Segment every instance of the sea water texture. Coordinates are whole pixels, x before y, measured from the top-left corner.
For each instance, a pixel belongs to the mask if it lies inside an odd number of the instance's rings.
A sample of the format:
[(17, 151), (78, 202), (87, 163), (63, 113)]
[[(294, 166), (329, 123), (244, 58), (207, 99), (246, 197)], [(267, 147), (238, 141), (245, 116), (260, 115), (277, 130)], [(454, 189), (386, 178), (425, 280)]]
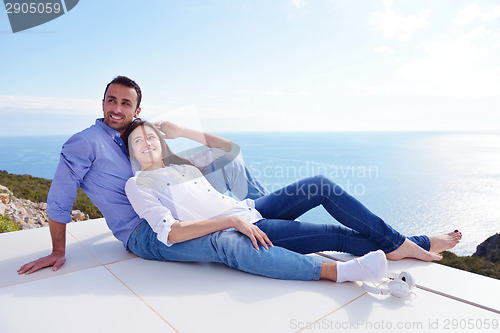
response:
[[(434, 234), (459, 229), (464, 235), (462, 242), (452, 251), (459, 255), (471, 255), (479, 243), (500, 230), (500, 133), (400, 132), (380, 133), (352, 132), (342, 133), (220, 133), (240, 145), (246, 165), (269, 190), (275, 190), (300, 179), (320, 174), (330, 178), (368, 207), (373, 212), (405, 235)], [(28, 174), (39, 177), (52, 178), (59, 160), (60, 149), (67, 136), (47, 137), (2, 137), (0, 144), (0, 169), (17, 174)], [(320, 206), (299, 218), (304, 221), (336, 223)]]

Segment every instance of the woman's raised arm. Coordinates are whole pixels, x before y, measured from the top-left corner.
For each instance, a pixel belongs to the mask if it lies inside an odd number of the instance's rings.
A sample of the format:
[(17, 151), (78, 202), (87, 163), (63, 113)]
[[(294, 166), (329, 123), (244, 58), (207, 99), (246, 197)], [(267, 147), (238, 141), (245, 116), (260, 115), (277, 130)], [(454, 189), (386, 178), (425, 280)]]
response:
[(183, 137), (200, 143), (209, 147), (210, 148), (217, 148), (229, 152), (233, 147), (233, 143), (231, 140), (212, 134), (184, 127), (179, 126), (171, 122), (167, 121), (159, 121), (154, 123), (155, 127), (160, 130), (164, 134), (164, 138), (169, 139), (174, 139), (179, 137)]

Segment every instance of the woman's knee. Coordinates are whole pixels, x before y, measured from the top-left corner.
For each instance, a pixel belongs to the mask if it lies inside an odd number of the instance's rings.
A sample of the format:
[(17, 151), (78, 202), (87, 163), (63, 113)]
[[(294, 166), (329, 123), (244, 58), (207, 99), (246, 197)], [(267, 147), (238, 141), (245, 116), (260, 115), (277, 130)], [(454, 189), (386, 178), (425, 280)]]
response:
[(309, 196), (328, 196), (332, 194), (340, 194), (344, 191), (338, 185), (327, 177), (323, 175), (318, 175), (312, 177), (308, 179), (307, 184), (307, 189)]

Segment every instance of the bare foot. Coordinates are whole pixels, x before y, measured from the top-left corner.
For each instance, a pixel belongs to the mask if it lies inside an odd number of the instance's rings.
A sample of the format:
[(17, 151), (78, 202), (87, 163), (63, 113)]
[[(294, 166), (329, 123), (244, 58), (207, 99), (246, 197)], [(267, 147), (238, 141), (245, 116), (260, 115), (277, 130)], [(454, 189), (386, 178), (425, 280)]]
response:
[(432, 252), (439, 253), (452, 248), (458, 244), (462, 237), (462, 233), (457, 230), (449, 233), (437, 235), (429, 236), (431, 244), (430, 251)]
[(390, 253), (386, 254), (387, 259), (392, 260), (400, 260), (406, 258), (415, 258), (424, 261), (434, 261), (441, 260), (442, 256), (438, 254), (433, 252), (427, 251), (417, 245), (411, 241), (407, 239), (405, 239), (404, 243), (398, 248), (394, 251)]

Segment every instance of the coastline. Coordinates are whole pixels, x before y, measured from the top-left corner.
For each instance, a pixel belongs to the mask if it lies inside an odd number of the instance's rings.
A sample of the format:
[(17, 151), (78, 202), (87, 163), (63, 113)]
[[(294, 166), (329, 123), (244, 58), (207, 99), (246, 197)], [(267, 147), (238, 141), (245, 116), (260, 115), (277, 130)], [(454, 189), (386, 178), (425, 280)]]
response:
[[(7, 232), (48, 226), (48, 219), (45, 211), (46, 207), (46, 198), (51, 181), (43, 178), (34, 177), (27, 175), (18, 175), (10, 174), (5, 171), (0, 171), (0, 232)], [(469, 256), (459, 256), (447, 250), (443, 254), (443, 259), (437, 263), (490, 277), (500, 279), (500, 233), (490, 237), (477, 246), (475, 253)], [(74, 203), (78, 207), (82, 207), (81, 211), (73, 207), (72, 215), (74, 221), (82, 221), (102, 217), (102, 215), (82, 191), (83, 196)], [(476, 254), (481, 246), (488, 247), (487, 251), (481, 255)], [(10, 189), (5, 183), (14, 187)], [(494, 244), (483, 245), (489, 242)], [(488, 241), (495, 237), (494, 241)], [(5, 208), (9, 205), (10, 209)], [(21, 195), (28, 197), (19, 197)]]
[[(453, 252), (462, 255), (471, 255), (477, 245), (500, 229), (500, 212), (496, 207), (500, 197), (500, 133), (492, 132), (449, 131), (347, 132), (283, 132), (278, 133), (260, 132), (254, 133), (220, 132), (241, 147), (244, 161), (254, 175), (270, 190), (277, 189), (303, 178), (320, 174), (330, 178), (376, 214), (406, 235), (437, 234), (457, 229), (467, 235)], [(51, 179), (59, 163), (61, 147), (67, 136), (40, 136), (37, 141), (30, 137), (6, 138), (0, 142), (0, 168), (16, 174), (24, 174)], [(316, 208), (303, 218), (313, 222), (332, 222), (328, 214)]]

